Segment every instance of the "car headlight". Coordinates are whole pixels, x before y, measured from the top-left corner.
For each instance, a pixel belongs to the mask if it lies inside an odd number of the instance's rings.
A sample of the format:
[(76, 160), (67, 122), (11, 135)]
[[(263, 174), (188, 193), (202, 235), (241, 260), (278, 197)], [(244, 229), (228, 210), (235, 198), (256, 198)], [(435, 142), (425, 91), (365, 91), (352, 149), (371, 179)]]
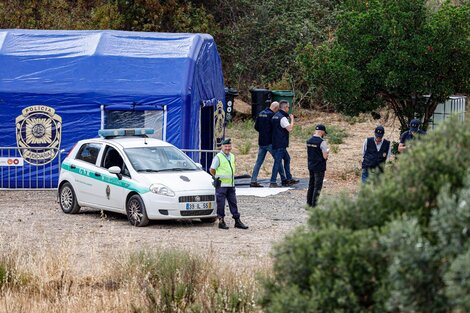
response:
[(152, 184), (150, 187), (150, 191), (156, 194), (165, 196), (174, 197), (175, 195), (174, 191), (172, 190), (168, 187), (162, 184)]

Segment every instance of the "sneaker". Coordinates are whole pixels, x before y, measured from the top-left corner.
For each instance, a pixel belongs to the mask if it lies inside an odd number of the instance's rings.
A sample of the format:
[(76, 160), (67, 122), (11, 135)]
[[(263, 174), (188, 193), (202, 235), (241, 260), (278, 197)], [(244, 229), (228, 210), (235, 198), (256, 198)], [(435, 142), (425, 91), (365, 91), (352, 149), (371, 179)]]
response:
[(263, 185), (262, 185), (257, 182), (251, 182), (250, 185), (250, 187), (263, 187)]
[(270, 183), (269, 188), (277, 188), (281, 186), (277, 185), (277, 183)]
[(284, 187), (288, 187), (292, 185), (292, 183), (290, 183), (290, 180), (285, 180), (287, 181), (282, 181), (281, 185)]

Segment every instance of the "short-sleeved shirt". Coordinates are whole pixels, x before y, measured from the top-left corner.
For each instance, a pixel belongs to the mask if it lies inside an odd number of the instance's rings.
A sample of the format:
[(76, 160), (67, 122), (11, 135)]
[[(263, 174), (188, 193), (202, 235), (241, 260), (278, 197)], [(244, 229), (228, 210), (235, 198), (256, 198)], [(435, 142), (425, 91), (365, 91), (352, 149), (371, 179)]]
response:
[[(217, 154), (213, 159), (210, 167), (211, 168), (215, 170), (216, 169), (220, 166), (220, 161), (218, 157), (217, 158)], [(221, 152), (227, 159), (228, 160), (230, 161), (230, 154), (228, 155), (224, 153), (221, 150)]]
[(290, 124), (287, 118), (286, 117), (282, 117), (284, 118), (281, 118), (280, 123), (281, 127), (284, 128), (288, 127)]
[[(320, 150), (321, 148), (322, 152), (328, 152), (328, 146), (326, 141), (324, 139), (320, 145)], [(319, 137), (321, 136), (313, 135)]]

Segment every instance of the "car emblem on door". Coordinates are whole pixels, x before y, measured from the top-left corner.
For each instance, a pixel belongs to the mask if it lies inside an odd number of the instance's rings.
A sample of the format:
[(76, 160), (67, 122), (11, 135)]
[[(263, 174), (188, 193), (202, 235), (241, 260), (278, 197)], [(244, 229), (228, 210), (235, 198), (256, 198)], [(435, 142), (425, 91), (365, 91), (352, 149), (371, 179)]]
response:
[(111, 186), (107, 185), (106, 190), (107, 199), (109, 200), (110, 198), (110, 187)]

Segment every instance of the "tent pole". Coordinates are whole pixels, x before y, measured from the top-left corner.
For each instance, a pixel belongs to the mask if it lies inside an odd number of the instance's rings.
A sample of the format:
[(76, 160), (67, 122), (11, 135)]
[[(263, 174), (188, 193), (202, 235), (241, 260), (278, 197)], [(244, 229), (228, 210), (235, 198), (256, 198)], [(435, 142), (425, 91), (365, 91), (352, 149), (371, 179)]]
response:
[(101, 116), (101, 123), (100, 125), (101, 129), (104, 129), (104, 105), (102, 105), (100, 106)]
[(167, 120), (167, 105), (164, 105), (163, 107), (164, 113), (163, 129), (162, 133), (163, 139), (163, 141), (167, 142), (166, 137)]

